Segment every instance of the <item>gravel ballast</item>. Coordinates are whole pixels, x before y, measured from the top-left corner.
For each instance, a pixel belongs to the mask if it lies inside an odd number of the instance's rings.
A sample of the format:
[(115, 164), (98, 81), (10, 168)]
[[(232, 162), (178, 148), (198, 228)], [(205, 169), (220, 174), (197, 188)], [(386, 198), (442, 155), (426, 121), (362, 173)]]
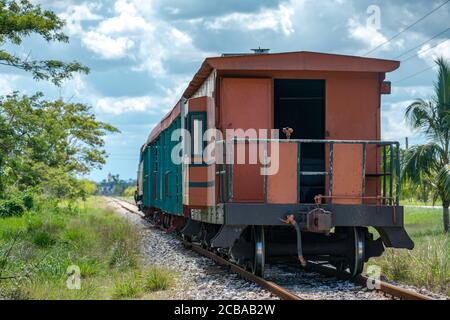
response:
[(144, 255), (143, 257), (146, 264), (151, 265), (155, 265), (167, 268), (177, 273), (177, 278), (176, 285), (171, 289), (164, 293), (160, 298), (175, 299), (200, 300), (269, 300), (278, 298), (255, 284), (242, 279), (236, 274), (232, 273), (217, 265), (213, 261), (194, 252), (188, 249), (177, 239), (173, 236), (153, 226), (136, 214), (127, 211), (115, 203), (111, 201), (110, 205), (117, 209), (118, 212), (141, 229), (143, 239)]
[[(143, 248), (143, 258), (146, 264), (160, 266), (174, 271), (177, 275), (176, 285), (171, 289), (161, 293), (160, 299), (214, 300), (274, 300), (279, 298), (255, 284), (241, 278), (237, 275), (219, 266), (208, 258), (202, 256), (187, 248), (174, 236), (154, 227), (137, 214), (129, 212), (110, 199), (109, 204), (119, 213), (138, 227), (142, 234)], [(302, 271), (291, 265), (266, 265), (266, 278), (289, 290), (305, 299), (320, 300), (388, 300), (392, 299), (377, 291), (373, 291), (349, 281), (339, 280), (335, 278), (311, 272)], [(428, 295), (436, 299), (447, 299), (443, 296), (434, 294), (422, 289), (401, 285), (411, 290)], [(133, 210), (138, 210), (134, 205), (121, 201), (123, 205)]]

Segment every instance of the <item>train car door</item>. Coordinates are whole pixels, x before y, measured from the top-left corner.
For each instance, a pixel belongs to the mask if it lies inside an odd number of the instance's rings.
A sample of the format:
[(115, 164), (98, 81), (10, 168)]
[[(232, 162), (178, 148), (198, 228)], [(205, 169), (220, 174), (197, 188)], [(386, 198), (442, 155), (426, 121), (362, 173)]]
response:
[[(274, 83), (275, 96), (274, 99), (275, 110), (274, 115), (274, 128), (280, 129), (280, 138), (285, 138), (282, 129), (288, 127), (292, 128), (294, 131), (290, 139), (325, 139), (325, 80), (289, 79), (277, 79)], [(302, 172), (325, 172), (325, 146), (322, 144), (303, 144), (301, 148), (300, 166)], [(325, 176), (308, 176), (300, 176), (300, 193), (299, 198), (301, 203), (314, 203), (314, 196), (325, 192)]]
[[(244, 138), (246, 130), (272, 129), (272, 79), (264, 78), (221, 78), (220, 94), (221, 126), (225, 136), (226, 130), (235, 129), (242, 129), (244, 132), (234, 134), (235, 137)], [(248, 163), (248, 153), (249, 149), (247, 145), (246, 154), (246, 164), (234, 164), (233, 175), (233, 202), (264, 202), (264, 179), (260, 172), (261, 165)]]

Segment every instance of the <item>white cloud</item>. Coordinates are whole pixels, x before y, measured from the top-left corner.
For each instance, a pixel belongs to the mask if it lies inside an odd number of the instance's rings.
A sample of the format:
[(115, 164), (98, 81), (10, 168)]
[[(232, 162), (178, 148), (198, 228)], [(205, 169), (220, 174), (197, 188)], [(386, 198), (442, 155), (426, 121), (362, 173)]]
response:
[(411, 104), (414, 100), (407, 100), (399, 102), (390, 104), (389, 106), (383, 108), (381, 113), (382, 121), (382, 140), (395, 140), (403, 142), (406, 137), (417, 137), (418, 133), (411, 130), (407, 124), (404, 117), (404, 113), (407, 106)]
[(217, 55), (214, 53), (205, 52), (195, 47), (193, 40), (188, 34), (174, 27), (167, 25), (158, 25), (157, 31), (148, 34), (140, 39), (139, 50), (135, 53), (139, 64), (133, 69), (140, 71), (145, 70), (155, 76), (165, 76), (166, 71), (164, 65), (168, 61), (173, 61), (178, 63), (185, 62), (197, 61), (202, 57)]
[(126, 96), (118, 97), (95, 97), (95, 95), (89, 98), (92, 102), (96, 111), (102, 113), (117, 115), (123, 114), (129, 112), (146, 113), (152, 115), (157, 115), (162, 116), (171, 110), (181, 96), (182, 90), (185, 88), (187, 80), (180, 80), (178, 86), (176, 86), (172, 89), (166, 88), (162, 88), (162, 92), (158, 95), (133, 97)]
[(434, 94), (434, 90), (433, 86), (405, 86), (403, 87), (399, 86), (395, 86), (393, 89), (393, 93), (397, 96), (416, 98), (428, 99), (430, 97)]
[(292, 7), (286, 4), (282, 4), (276, 9), (264, 9), (257, 13), (233, 13), (217, 18), (212, 21), (206, 23), (206, 27), (212, 29), (228, 29), (233, 27), (237, 27), (241, 29), (253, 31), (254, 30), (261, 30), (268, 29), (280, 32), (286, 35), (291, 35), (294, 31), (293, 24), (291, 19), (294, 14), (294, 11)]
[(150, 24), (141, 16), (136, 7), (133, 3), (119, 0), (115, 4), (115, 11), (118, 15), (112, 17), (104, 20), (100, 23), (97, 29), (98, 32), (108, 34), (121, 33), (125, 33), (144, 32), (142, 31), (150, 32), (154, 30)]
[(426, 44), (418, 51), (418, 55), (421, 59), (425, 60), (428, 64), (432, 65), (436, 64), (433, 62), (439, 57), (443, 57), (447, 60), (450, 60), (450, 43), (449, 39), (433, 48), (430, 44)]
[(19, 77), (19, 76), (8, 74), (0, 74), (0, 95), (4, 95), (9, 94), (16, 90), (16, 86), (15, 85)]
[[(348, 20), (347, 27), (349, 37), (359, 41), (363, 43), (368, 47), (367, 50), (374, 48), (384, 43), (388, 40), (383, 34), (372, 25), (368, 24), (364, 24), (360, 23), (359, 19), (353, 17)], [(380, 51), (390, 51), (394, 49), (398, 49), (403, 47), (404, 41), (401, 39), (396, 41), (392, 41), (386, 44), (379, 48)]]
[(83, 29), (81, 23), (84, 21), (92, 21), (101, 20), (102, 16), (95, 13), (93, 11), (100, 9), (100, 5), (92, 3), (83, 3), (79, 5), (71, 5), (62, 13), (59, 16), (66, 21), (66, 27), (68, 35), (73, 35), (82, 33)]
[(157, 12), (152, 11), (151, 2), (143, 0), (117, 0), (114, 5), (111, 16), (103, 18), (96, 24), (83, 29), (80, 20), (82, 16), (81, 12), (86, 12), (86, 16), (98, 17), (89, 12), (86, 5), (78, 6), (76, 11), (72, 11), (72, 17), (67, 12), (64, 16), (78, 22), (73, 31), (79, 37), (82, 44), (89, 50), (95, 53), (100, 59), (114, 59), (127, 58), (136, 63), (130, 68), (135, 71), (147, 71), (153, 75), (161, 77), (166, 75), (165, 63), (168, 61), (185, 62), (197, 61), (201, 57), (216, 54), (204, 52), (196, 48), (191, 37), (185, 32), (172, 25), (170, 21), (164, 21), (159, 17)]
[(149, 96), (142, 96), (140, 97), (103, 97), (99, 99), (95, 105), (96, 110), (102, 113), (115, 114), (117, 115), (128, 112), (140, 112), (149, 111), (152, 113), (157, 113), (158, 107), (161, 108), (161, 106), (154, 105), (154, 99)]
[(168, 97), (166, 96), (144, 96), (134, 97), (124, 96), (122, 97), (100, 97), (95, 103), (94, 108), (100, 113), (118, 115), (130, 112), (145, 113), (153, 115), (163, 115), (171, 109), (174, 98), (173, 96)]
[(104, 34), (93, 31), (88, 31), (90, 32), (85, 33), (83, 38), (82, 43), (91, 50), (102, 58), (111, 59), (121, 58), (126, 56), (128, 49), (130, 49), (134, 46), (134, 42), (130, 39), (126, 37), (118, 37), (114, 38)]

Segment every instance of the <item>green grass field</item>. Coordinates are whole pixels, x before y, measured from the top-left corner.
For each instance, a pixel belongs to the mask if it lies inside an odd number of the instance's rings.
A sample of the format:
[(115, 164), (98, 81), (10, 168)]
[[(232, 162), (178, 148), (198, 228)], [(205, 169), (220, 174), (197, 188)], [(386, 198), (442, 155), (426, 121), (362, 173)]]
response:
[[(141, 238), (139, 230), (108, 208), (102, 198), (94, 197), (72, 208), (66, 205), (57, 207), (45, 205), (20, 217), (0, 218), (0, 277), (18, 277), (0, 280), (0, 298), (9, 299), (108, 299), (151, 298), (159, 292), (173, 285), (175, 275), (171, 272), (151, 266), (144, 266), (141, 259)], [(67, 272), (70, 265), (80, 269), (80, 279), (81, 289), (68, 289), (67, 281), (72, 279)]]
[(407, 231), (415, 243), (415, 247), (413, 251), (394, 249), (387, 249), (383, 256), (379, 258), (371, 259), (368, 264), (376, 264), (382, 267), (382, 274), (391, 280), (426, 288), (431, 291), (450, 295), (450, 243), (448, 234), (444, 234), (442, 220), (442, 210), (421, 208), (405, 207), (405, 226)]

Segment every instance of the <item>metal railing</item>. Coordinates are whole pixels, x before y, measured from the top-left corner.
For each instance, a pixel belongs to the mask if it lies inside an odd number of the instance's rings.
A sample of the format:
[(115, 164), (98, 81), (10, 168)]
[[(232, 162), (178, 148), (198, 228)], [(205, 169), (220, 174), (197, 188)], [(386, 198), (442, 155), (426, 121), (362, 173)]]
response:
[[(234, 161), (234, 146), (238, 143), (258, 143), (258, 148), (262, 145), (264, 149), (264, 156), (263, 163), (267, 165), (268, 149), (268, 145), (272, 143), (294, 143), (298, 145), (297, 168), (298, 181), (297, 186), (297, 195), (299, 200), (301, 188), (301, 176), (328, 176), (328, 195), (323, 195), (322, 198), (328, 198), (339, 197), (339, 195), (333, 195), (333, 183), (334, 145), (361, 145), (362, 151), (362, 172), (361, 176), (362, 190), (360, 199), (376, 199), (381, 201), (385, 205), (398, 205), (400, 194), (400, 147), (399, 142), (393, 141), (359, 140), (324, 140), (302, 139), (280, 140), (274, 139), (233, 138), (235, 139), (217, 141), (215, 145), (221, 147), (224, 164), (218, 164), (218, 170), (216, 174), (219, 178), (219, 203), (233, 202), (233, 183)], [(328, 171), (301, 171), (301, 154), (302, 146), (308, 144), (321, 144), (328, 146), (329, 154), (329, 158)], [(375, 173), (367, 173), (366, 167), (367, 153), (367, 146), (374, 145), (382, 151), (382, 158), (377, 161), (377, 167), (381, 164), (381, 173), (378, 173), (378, 168)], [(366, 197), (366, 191), (365, 189), (367, 177), (378, 177), (382, 178), (382, 185), (381, 196), (371, 197)], [(267, 202), (267, 175), (264, 175), (264, 198)], [(395, 180), (395, 194), (394, 191), (394, 178)]]

